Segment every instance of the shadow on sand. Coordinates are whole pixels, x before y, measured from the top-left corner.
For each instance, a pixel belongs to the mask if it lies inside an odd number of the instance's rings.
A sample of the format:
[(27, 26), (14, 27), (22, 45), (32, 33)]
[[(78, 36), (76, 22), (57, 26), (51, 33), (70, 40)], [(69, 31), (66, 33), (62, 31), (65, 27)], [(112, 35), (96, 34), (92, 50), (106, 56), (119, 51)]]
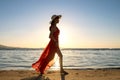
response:
[(65, 76), (69, 74), (61, 74), (61, 80), (65, 80)]
[(40, 75), (39, 76), (35, 76), (27, 78), (21, 79), (22, 80), (52, 80), (47, 77)]
[[(27, 78), (21, 79), (22, 80), (51, 80), (51, 79), (47, 77), (42, 75), (37, 75), (39, 76), (35, 76)], [(65, 76), (69, 74), (61, 74), (60, 77), (61, 75), (61, 80), (65, 80)]]

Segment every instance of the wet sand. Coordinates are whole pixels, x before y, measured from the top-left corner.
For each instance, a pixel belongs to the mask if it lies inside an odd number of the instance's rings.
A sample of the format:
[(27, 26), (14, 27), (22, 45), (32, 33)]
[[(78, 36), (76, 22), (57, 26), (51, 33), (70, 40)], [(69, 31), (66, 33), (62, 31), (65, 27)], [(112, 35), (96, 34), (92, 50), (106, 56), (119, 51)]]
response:
[(41, 76), (39, 74), (32, 70), (0, 70), (0, 80), (120, 80), (120, 69), (104, 69), (90, 70), (91, 69), (87, 70), (74, 70), (70, 69), (72, 70), (64, 70), (66, 71), (70, 74), (66, 75), (60, 74), (60, 72), (58, 71), (50, 71), (46, 72), (47, 73)]

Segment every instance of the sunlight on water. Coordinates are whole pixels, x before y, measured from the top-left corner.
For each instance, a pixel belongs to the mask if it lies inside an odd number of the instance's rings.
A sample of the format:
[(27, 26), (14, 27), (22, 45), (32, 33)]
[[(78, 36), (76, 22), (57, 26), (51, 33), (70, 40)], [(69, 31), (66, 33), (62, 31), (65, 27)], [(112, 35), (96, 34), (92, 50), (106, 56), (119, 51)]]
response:
[(55, 54), (55, 59), (54, 57), (55, 63), (53, 66), (54, 71), (55, 70), (59, 70), (60, 65), (59, 62), (59, 58), (57, 54)]

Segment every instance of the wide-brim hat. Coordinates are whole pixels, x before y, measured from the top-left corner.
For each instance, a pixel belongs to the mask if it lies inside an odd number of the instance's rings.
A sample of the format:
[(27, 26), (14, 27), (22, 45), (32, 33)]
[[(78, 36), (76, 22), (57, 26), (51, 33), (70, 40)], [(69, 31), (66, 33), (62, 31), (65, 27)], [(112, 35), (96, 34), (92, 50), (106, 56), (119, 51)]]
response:
[(53, 20), (58, 17), (59, 19), (63, 16), (61, 15), (53, 15), (51, 18), (51, 20)]

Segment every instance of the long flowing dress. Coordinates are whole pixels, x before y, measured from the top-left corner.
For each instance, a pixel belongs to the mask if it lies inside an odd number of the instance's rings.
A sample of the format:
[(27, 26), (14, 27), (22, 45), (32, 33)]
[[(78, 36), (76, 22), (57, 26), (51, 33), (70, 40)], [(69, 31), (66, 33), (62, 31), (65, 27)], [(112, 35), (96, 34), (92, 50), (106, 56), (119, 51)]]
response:
[[(38, 62), (37, 60), (36, 62), (32, 64), (32, 66), (36, 71), (41, 73), (42, 74), (53, 65), (55, 61), (54, 62), (54, 57), (57, 50), (58, 46), (56, 46), (55, 40), (54, 42), (51, 38), (48, 44), (42, 53), (39, 59), (38, 58)], [(56, 29), (54, 33), (53, 34), (54, 38), (58, 41), (59, 32), (60, 32), (58, 28), (56, 26)], [(51, 31), (51, 27), (52, 27), (51, 25), (50, 29)]]

